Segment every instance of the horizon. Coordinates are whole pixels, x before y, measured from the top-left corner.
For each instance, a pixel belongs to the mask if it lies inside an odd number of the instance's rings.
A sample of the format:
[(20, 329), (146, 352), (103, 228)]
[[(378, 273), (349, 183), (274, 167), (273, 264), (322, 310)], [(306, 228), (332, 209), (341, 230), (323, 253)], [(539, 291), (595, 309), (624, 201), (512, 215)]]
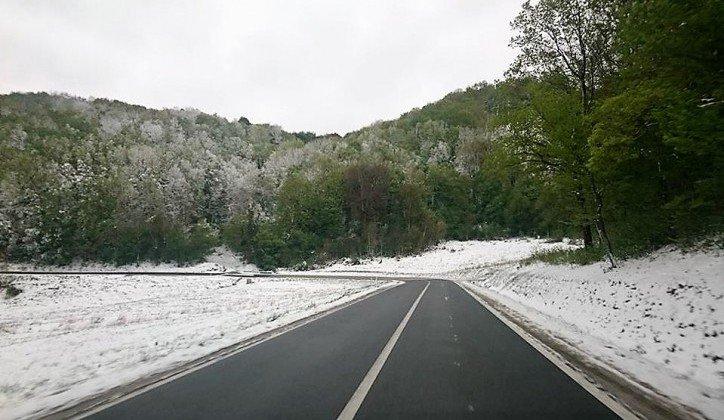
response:
[(462, 1), (452, 3), (436, 0), (390, 4), (377, 0), (343, 6), (327, 0), (304, 3), (267, 2), (263, 4), (235, 3), (219, 0), (201, 6), (188, 1), (172, 7), (162, 2), (146, 3), (98, 4), (82, 1), (60, 4), (49, 2), (8, 2), (0, 19), (0, 46), (5, 52), (0, 68), (0, 93), (23, 92), (63, 93), (82, 98), (105, 98), (155, 108), (193, 108), (235, 121), (242, 116), (256, 123), (277, 125), (290, 132), (311, 131), (318, 134), (337, 133), (343, 135), (382, 120), (391, 120), (414, 108), (439, 100), (450, 92), (484, 81), (492, 82), (502, 77), (516, 52), (507, 45), (511, 34), (509, 22), (516, 16), (520, 2), (495, 1), (484, 4)]
[[(181, 107), (176, 106), (166, 107), (153, 107), (138, 103), (130, 102), (110, 97), (81, 96), (69, 92), (55, 91), (11, 91), (7, 92), (0, 92), (0, 96), (18, 94), (23, 95), (46, 94), (54, 96), (64, 96), (79, 99), (90, 102), (97, 100), (118, 101), (133, 106), (140, 106), (145, 108), (159, 111), (166, 110), (195, 110), (205, 114), (225, 119), (230, 122), (237, 121), (242, 118), (248, 118), (243, 114), (236, 117), (222, 115), (191, 106)], [(374, 120), (362, 126), (355, 128), (343, 133), (335, 132), (314, 132), (317, 137), (323, 137), (329, 135), (338, 135), (342, 137), (378, 123), (388, 121), (394, 121), (409, 112), (437, 102), (443, 99), (448, 95), (460, 91), (464, 91), (475, 86), (478, 83), (474, 83), (465, 87), (455, 89), (446, 93), (442, 96), (424, 104), (419, 105), (403, 111), (399, 115), (383, 119)], [(293, 133), (308, 132), (311, 130), (290, 130), (283, 126), (277, 123), (268, 121), (256, 121), (249, 119), (249, 123), (255, 125), (260, 125), (279, 126), (284, 132)], [(488, 83), (496, 83), (497, 81), (492, 82), (482, 81)]]

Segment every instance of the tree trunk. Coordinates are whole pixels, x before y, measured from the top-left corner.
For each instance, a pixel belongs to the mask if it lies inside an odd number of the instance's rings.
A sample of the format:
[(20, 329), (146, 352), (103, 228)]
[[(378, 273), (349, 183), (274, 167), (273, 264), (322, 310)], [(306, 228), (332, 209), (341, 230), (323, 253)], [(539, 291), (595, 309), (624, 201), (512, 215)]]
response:
[(587, 223), (583, 223), (581, 227), (582, 235), (584, 246), (585, 248), (589, 248), (591, 247), (593, 243), (592, 230), (591, 225)]
[(589, 178), (596, 205), (596, 226), (599, 237), (602, 244), (605, 244), (608, 258), (612, 269), (616, 267), (613, 256), (613, 251), (611, 242), (606, 229), (603, 214), (603, 201), (602, 196), (597, 187), (593, 174), (589, 170)]
[[(592, 229), (590, 223), (585, 219), (581, 224), (580, 228), (583, 242), (585, 248), (590, 248), (593, 244)], [(577, 200), (581, 209), (581, 214), (583, 218), (586, 213), (585, 197), (583, 193), (582, 188), (579, 187), (576, 192)]]

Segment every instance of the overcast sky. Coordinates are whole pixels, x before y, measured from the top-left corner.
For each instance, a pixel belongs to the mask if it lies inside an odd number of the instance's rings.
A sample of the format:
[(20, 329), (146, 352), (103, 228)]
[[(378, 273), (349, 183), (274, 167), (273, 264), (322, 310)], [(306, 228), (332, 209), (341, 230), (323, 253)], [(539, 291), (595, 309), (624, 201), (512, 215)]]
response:
[(116, 99), (152, 107), (192, 107), (234, 119), (244, 115), (253, 122), (275, 123), (290, 131), (336, 132), (343, 134), (378, 120), (394, 118), (406, 111), (438, 99), (451, 91), (480, 81), (500, 78), (515, 54), (507, 45), (511, 34), (508, 22), (514, 17), (522, 2), (517, 0), (431, 0), (181, 1), (0, 1), (0, 91), (50, 91)]

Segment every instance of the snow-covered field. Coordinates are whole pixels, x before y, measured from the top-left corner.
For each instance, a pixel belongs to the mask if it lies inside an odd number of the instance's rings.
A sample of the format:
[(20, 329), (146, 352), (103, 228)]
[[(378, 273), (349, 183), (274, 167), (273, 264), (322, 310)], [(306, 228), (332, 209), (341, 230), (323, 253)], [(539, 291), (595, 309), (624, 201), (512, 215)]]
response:
[(37, 276), (16, 276), (14, 284), (24, 291), (12, 299), (0, 299), (0, 418), (13, 418), (41, 414), (49, 408), (70, 404), (83, 398), (151, 374), (164, 371), (261, 333), (354, 299), (390, 284), (389, 282), (356, 280), (286, 280), (255, 277), (249, 285), (246, 279), (221, 276), (65, 275), (41, 275)]
[(353, 272), (407, 275), (437, 275), (455, 270), (477, 267), (519, 260), (530, 256), (535, 252), (563, 248), (574, 248), (568, 241), (551, 243), (541, 239), (521, 238), (517, 239), (486, 241), (448, 241), (440, 244), (423, 254), (401, 257), (385, 257), (363, 260), (359, 264), (353, 265), (350, 260), (342, 261), (316, 271), (320, 272), (355, 273)]

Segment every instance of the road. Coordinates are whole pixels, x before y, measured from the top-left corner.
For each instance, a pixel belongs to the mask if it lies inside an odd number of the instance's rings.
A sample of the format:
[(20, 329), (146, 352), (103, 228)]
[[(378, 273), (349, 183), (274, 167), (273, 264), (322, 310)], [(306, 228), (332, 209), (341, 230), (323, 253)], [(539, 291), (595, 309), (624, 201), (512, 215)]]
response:
[(493, 315), (455, 283), (444, 281), (412, 281), (364, 300), (148, 391), (92, 414), (95, 419), (168, 418), (183, 419), (294, 418), (335, 419), (343, 412), (343, 418), (492, 418), (609, 419), (617, 416)]

